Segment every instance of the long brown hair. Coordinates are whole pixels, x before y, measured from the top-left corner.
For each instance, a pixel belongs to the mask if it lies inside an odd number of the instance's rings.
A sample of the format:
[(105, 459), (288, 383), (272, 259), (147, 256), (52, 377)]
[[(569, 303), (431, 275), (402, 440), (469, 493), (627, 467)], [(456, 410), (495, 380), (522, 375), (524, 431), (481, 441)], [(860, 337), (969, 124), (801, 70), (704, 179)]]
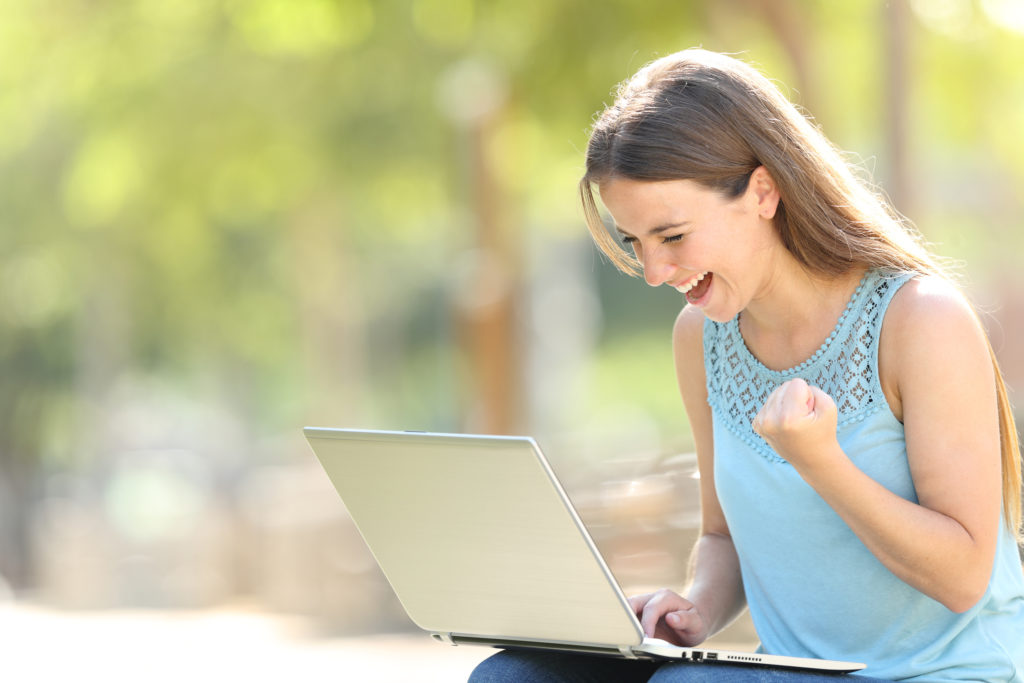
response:
[[(610, 235), (603, 222), (594, 197), (593, 186), (615, 178), (648, 181), (690, 179), (731, 199), (744, 193), (751, 172), (763, 165), (774, 179), (781, 198), (773, 221), (784, 245), (805, 268), (822, 275), (840, 276), (859, 266), (933, 275), (951, 279), (947, 267), (926, 248), (918, 232), (894, 210), (881, 194), (770, 81), (750, 65), (725, 55), (692, 48), (652, 62), (620, 86), (614, 103), (599, 115), (592, 129), (586, 153), (586, 172), (579, 184), (580, 197), (589, 230), (602, 251), (624, 272), (637, 275), (641, 265)], [(995, 371), (1001, 443), (1003, 512), (1008, 525), (1017, 534), (1021, 523), (1021, 470), (1018, 437), (1006, 387), (990, 342), (989, 349)]]

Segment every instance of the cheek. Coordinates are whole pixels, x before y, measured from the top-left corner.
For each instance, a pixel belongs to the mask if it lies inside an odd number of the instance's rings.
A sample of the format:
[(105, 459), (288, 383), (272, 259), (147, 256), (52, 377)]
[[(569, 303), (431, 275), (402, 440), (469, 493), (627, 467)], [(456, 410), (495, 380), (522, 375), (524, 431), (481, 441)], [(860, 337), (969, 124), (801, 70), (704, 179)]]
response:
[(671, 264), (675, 267), (685, 269), (691, 269), (699, 267), (701, 260), (701, 250), (685, 240), (681, 242), (664, 244), (649, 247), (650, 262), (655, 263)]
[(707, 268), (710, 260), (713, 260), (715, 253), (715, 241), (709, 239), (703, 234), (699, 236), (689, 236), (675, 246), (675, 253), (680, 260), (685, 261), (685, 265), (695, 268)]
[(643, 259), (643, 250), (641, 246), (637, 243), (632, 243), (624, 246), (625, 251), (633, 255), (638, 261), (642, 263)]

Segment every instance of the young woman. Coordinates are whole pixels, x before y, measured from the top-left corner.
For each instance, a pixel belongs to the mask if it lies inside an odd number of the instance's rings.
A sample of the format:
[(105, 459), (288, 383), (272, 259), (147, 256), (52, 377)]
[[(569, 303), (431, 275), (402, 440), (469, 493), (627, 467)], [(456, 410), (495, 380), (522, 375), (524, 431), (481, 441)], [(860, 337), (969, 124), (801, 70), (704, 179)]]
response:
[[(749, 607), (764, 652), (867, 663), (861, 676), (885, 680), (1024, 682), (1024, 581), (1017, 545), (1020, 522), (1020, 457), (1011, 409), (990, 345), (973, 309), (914, 233), (850, 169), (836, 150), (762, 74), (736, 59), (700, 50), (689, 50), (654, 61), (625, 83), (592, 130), (580, 192), (589, 228), (602, 250), (624, 271), (641, 272), (649, 284), (674, 286), (687, 300), (673, 330), (678, 383), (692, 428), (701, 472), (702, 532), (693, 554), (690, 585), (681, 593), (665, 590), (629, 599), (646, 633), (688, 647), (701, 643)], [(638, 663), (506, 651), (480, 664), (471, 681), (576, 681), (815, 680), (815, 675), (681, 664)], [(592, 190), (597, 189), (626, 250), (605, 230)]]

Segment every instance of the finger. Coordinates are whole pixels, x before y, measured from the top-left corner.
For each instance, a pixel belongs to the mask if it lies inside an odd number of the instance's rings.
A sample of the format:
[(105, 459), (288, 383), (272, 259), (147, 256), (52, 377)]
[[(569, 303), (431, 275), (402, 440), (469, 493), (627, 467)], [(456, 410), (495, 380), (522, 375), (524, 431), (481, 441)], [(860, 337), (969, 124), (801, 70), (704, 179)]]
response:
[(694, 616), (691, 611), (677, 611), (665, 614), (665, 622), (674, 630), (684, 632), (688, 631), (692, 627), (692, 623)]
[(811, 409), (816, 417), (821, 417), (827, 415), (836, 410), (836, 406), (834, 400), (827, 393), (820, 389), (812, 386), (810, 390), (812, 398)]
[(793, 379), (776, 386), (769, 394), (757, 415), (757, 418), (762, 425), (772, 416), (777, 415), (785, 407), (788, 395), (792, 390)]
[(771, 392), (754, 418), (751, 424), (753, 431), (760, 436), (765, 437), (766, 426), (777, 421), (785, 405), (785, 397), (788, 390), (789, 381), (777, 387)]
[(706, 626), (702, 617), (695, 606), (686, 609), (672, 612), (665, 616), (664, 623), (665, 639), (683, 646), (692, 646), (703, 642), (707, 635)]
[(649, 593), (641, 595), (632, 596), (627, 599), (630, 607), (637, 616), (641, 615), (644, 607), (651, 598), (653, 594)]
[(658, 629), (659, 624), (667, 613), (690, 609), (694, 606), (688, 601), (674, 593), (666, 591), (655, 594), (645, 605), (640, 615), (640, 622), (645, 635), (653, 637)]
[(692, 632), (700, 627), (699, 620), (699, 615), (692, 609), (668, 613), (665, 617), (666, 624), (678, 633), (684, 636)]
[(753, 431), (760, 436), (764, 436), (762, 432), (762, 428), (764, 420), (764, 407), (762, 407), (761, 411), (759, 411), (752, 421), (751, 426)]
[(809, 390), (810, 386), (807, 381), (800, 377), (795, 377), (790, 380), (788, 380), (785, 384), (794, 389), (801, 391), (805, 391)]
[(783, 403), (787, 406), (802, 406), (808, 415), (813, 412), (814, 400), (810, 385), (806, 381), (801, 378), (794, 378), (783, 385), (784, 390)]
[(651, 604), (655, 601), (650, 601), (645, 606), (639, 616), (642, 629), (645, 635), (649, 637), (654, 637), (656, 633), (658, 624), (664, 613), (658, 609), (656, 604)]

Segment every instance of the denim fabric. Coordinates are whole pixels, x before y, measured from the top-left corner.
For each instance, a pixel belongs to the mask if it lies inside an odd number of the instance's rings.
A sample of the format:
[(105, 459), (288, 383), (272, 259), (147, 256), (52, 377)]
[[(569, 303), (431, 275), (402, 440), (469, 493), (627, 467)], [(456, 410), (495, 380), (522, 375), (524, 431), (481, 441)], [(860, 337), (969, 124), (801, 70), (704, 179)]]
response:
[(649, 680), (658, 668), (658, 663), (641, 660), (630, 660), (599, 656), (552, 652), (504, 650), (481, 662), (470, 676), (469, 683), (602, 683), (641, 683)]
[(664, 663), (642, 660), (628, 660), (596, 656), (564, 653), (505, 650), (481, 662), (471, 675), (468, 683), (700, 683), (711, 681), (718, 683), (838, 683), (889, 683), (883, 680), (861, 676), (837, 674), (822, 674), (763, 667), (700, 663)]

